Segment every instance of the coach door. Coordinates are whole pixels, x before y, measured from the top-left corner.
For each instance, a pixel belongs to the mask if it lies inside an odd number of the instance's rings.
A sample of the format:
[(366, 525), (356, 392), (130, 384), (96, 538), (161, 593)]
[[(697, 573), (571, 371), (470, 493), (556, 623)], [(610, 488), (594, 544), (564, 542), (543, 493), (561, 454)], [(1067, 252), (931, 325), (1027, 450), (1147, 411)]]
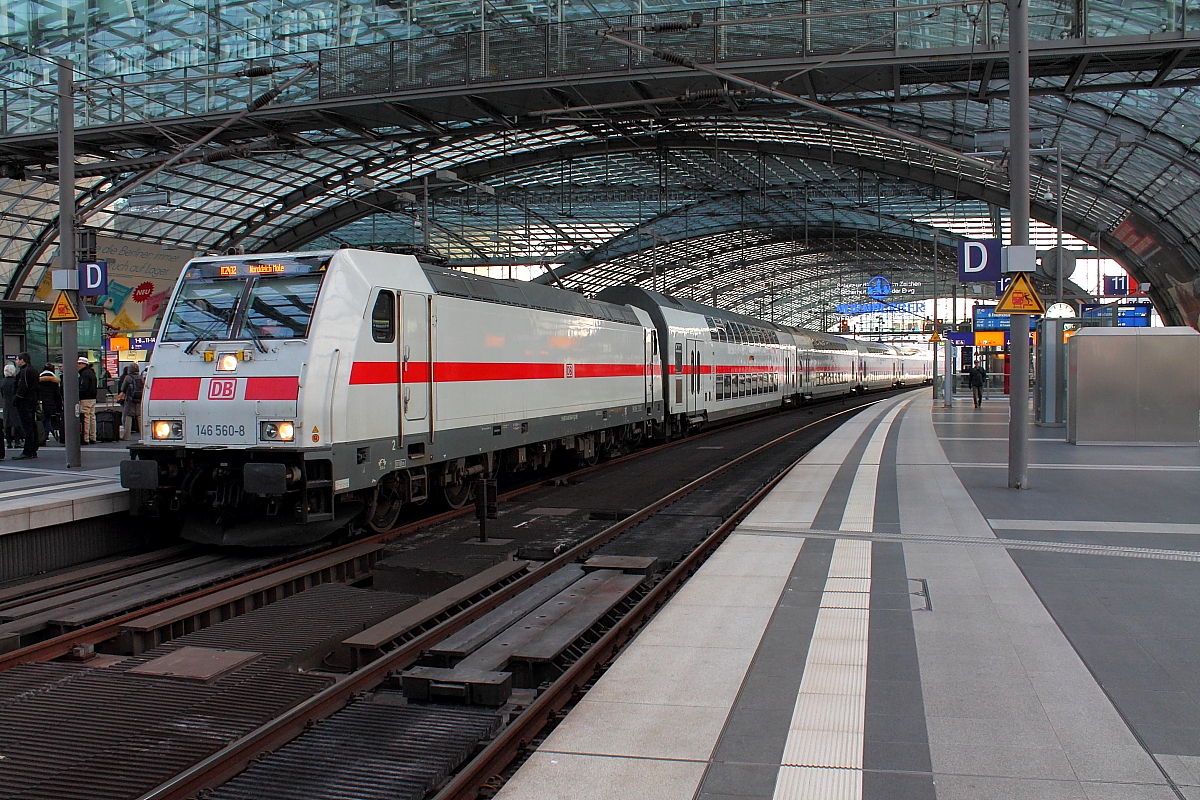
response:
[[(402, 293), (401, 315), (403, 335), (401, 339), (401, 379), (400, 388), (403, 419), (410, 423), (425, 420), (430, 417), (430, 400), (432, 392), (431, 343), (429, 296), (418, 294)], [(414, 428), (423, 426), (404, 425), (406, 433), (415, 432)]]
[(653, 332), (647, 329), (643, 329), (644, 337), (644, 365), (643, 369), (644, 381), (644, 401), (648, 407), (654, 402), (653, 389), (653, 374), (656, 356), (654, 345)]
[(686, 408), (689, 413), (696, 411), (700, 408), (699, 398), (702, 387), (702, 358), (699, 340), (687, 339), (687, 360), (688, 366), (686, 380), (687, 395)]

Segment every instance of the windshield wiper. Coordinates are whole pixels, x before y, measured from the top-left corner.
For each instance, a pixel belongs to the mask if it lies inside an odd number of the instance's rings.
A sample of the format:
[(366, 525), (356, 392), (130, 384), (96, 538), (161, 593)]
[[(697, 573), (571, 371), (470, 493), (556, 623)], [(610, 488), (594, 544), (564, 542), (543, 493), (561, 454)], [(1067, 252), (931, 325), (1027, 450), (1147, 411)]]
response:
[(251, 333), (250, 337), (257, 350), (262, 353), (265, 354), (269, 352), (267, 347), (262, 342), (262, 340), (259, 335), (255, 333)]
[(210, 335), (216, 331), (218, 325), (229, 325), (227, 320), (217, 319), (212, 323), (196, 338), (186, 347), (184, 352), (189, 355), (192, 354), (201, 341), (208, 339)]

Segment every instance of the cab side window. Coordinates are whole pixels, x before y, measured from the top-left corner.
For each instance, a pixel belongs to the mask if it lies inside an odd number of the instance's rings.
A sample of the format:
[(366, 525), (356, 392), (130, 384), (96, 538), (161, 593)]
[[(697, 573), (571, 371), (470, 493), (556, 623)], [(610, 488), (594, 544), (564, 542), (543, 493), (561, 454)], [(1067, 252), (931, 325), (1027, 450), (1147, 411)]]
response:
[(375, 342), (388, 343), (395, 341), (395, 296), (393, 292), (388, 290), (381, 290), (378, 294), (371, 315), (371, 325), (372, 337)]

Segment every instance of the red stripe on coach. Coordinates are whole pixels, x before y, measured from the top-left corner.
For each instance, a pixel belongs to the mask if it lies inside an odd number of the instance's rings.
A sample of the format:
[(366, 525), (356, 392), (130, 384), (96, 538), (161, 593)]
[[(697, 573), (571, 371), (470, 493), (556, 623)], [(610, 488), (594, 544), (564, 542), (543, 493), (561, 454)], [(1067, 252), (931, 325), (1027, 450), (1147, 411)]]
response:
[(643, 364), (576, 364), (574, 370), (575, 378), (616, 377), (641, 377), (647, 373)]
[[(437, 362), (433, 365), (435, 381), (439, 383), (458, 382), (558, 379), (566, 377), (566, 365), (550, 363)], [(393, 362), (354, 362), (349, 383), (356, 385), (397, 383), (396, 366)], [(574, 378), (642, 377), (646, 370), (642, 364), (575, 364)], [(406, 383), (424, 383), (429, 381), (429, 364), (425, 362), (410, 362), (403, 365), (401, 380)]]
[(248, 377), (244, 396), (246, 400), (296, 400), (298, 396), (299, 383), (297, 377), (286, 376), (288, 377)]
[(434, 378), (436, 382), (498, 381), (509, 380), (530, 380), (564, 378), (566, 374), (565, 364), (529, 363), (487, 363), (465, 362), (437, 362), (434, 366)]
[(198, 399), (201, 382), (201, 378), (152, 377), (150, 381), (150, 400), (194, 400)]

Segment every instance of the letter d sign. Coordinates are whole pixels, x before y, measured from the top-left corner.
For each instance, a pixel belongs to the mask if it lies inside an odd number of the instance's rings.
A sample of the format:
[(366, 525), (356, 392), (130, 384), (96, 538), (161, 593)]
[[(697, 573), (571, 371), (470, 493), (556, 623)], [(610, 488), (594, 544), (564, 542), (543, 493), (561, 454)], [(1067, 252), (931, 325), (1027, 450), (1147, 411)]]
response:
[(79, 294), (86, 296), (99, 296), (107, 294), (107, 262), (80, 262), (78, 266), (79, 278)]
[(1001, 241), (996, 240), (969, 241), (958, 242), (958, 281), (965, 283), (992, 281), (999, 280), (1001, 273)]

